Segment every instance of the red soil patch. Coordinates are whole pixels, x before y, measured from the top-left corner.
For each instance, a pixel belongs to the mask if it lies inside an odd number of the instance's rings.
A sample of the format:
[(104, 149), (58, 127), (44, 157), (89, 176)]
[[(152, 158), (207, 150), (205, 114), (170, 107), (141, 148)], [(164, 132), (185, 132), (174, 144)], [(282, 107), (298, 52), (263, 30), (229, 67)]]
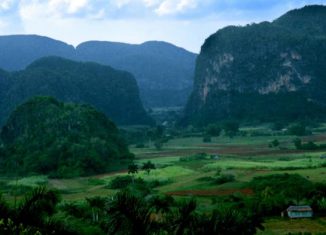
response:
[(228, 147), (220, 149), (191, 149), (175, 150), (171, 151), (159, 152), (144, 153), (140, 155), (138, 155), (138, 158), (144, 158), (142, 159), (151, 158), (161, 157), (172, 156), (187, 156), (196, 154), (200, 153), (215, 154), (226, 154), (242, 156), (248, 156), (271, 155), (278, 155), (296, 153), (304, 153), (304, 151), (300, 150), (270, 150), (266, 148), (267, 149), (256, 149), (252, 147), (238, 146), (231, 146), (233, 147)]
[(326, 141), (326, 136), (325, 134), (321, 134), (323, 135), (311, 136), (304, 137), (301, 139), (305, 142), (310, 141), (317, 142)]
[(206, 190), (187, 190), (171, 192), (166, 193), (167, 195), (176, 196), (223, 196), (230, 195), (236, 193), (241, 193), (245, 195), (253, 195), (253, 190), (249, 188), (244, 188), (246, 189), (226, 189), (218, 190), (220, 189)]

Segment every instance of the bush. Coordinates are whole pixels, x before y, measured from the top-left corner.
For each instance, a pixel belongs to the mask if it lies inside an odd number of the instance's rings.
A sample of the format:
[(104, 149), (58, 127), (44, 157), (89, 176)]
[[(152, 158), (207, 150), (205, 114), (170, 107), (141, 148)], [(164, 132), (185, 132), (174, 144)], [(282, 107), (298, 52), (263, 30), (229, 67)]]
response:
[(135, 148), (145, 148), (145, 144), (141, 143), (137, 143), (139, 144), (136, 144)]
[(274, 139), (269, 145), (269, 147), (272, 147), (270, 148), (274, 147), (278, 147), (280, 144), (278, 140), (276, 139)]
[(308, 134), (310, 133), (306, 130), (306, 126), (304, 124), (300, 123), (298, 124), (292, 124), (288, 129), (288, 134), (293, 135), (299, 136), (303, 136)]
[(224, 174), (220, 176), (215, 179), (214, 182), (216, 184), (223, 184), (228, 182), (232, 182), (235, 181), (235, 176), (231, 174)]
[(130, 184), (132, 183), (132, 177), (128, 175), (126, 176), (118, 176), (113, 179), (110, 183), (108, 187), (111, 189), (120, 189), (125, 188)]
[(221, 130), (222, 130), (220, 126), (216, 124), (211, 124), (207, 126), (206, 130), (206, 134), (210, 136), (219, 136), (221, 132)]
[(231, 138), (237, 134), (239, 130), (239, 123), (237, 122), (232, 121), (228, 121), (223, 123), (223, 129), (225, 133), (225, 134)]
[(209, 135), (205, 135), (203, 138), (203, 142), (205, 143), (209, 143), (213, 140), (211, 140), (211, 136)]

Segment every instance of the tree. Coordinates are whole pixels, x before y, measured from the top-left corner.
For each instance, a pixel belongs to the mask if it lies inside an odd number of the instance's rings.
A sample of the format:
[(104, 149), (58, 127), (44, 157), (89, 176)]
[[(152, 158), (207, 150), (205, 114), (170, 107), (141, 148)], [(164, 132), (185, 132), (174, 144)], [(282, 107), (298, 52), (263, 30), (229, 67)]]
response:
[(307, 134), (306, 126), (305, 125), (301, 123), (297, 123), (292, 125), (288, 128), (288, 132), (290, 135), (303, 136)]
[(98, 222), (99, 220), (99, 215), (100, 213), (103, 209), (105, 207), (106, 199), (98, 196), (90, 198), (86, 198), (86, 200), (89, 205), (92, 209), (92, 216), (93, 222)]
[(159, 139), (155, 141), (154, 145), (157, 150), (161, 150), (163, 145), (163, 141), (160, 139)]
[[(65, 228), (61, 222), (55, 220), (53, 216), (56, 211), (56, 207), (60, 200), (59, 195), (55, 191), (47, 189), (46, 187), (37, 187), (27, 194), (18, 207), (12, 209), (6, 208), (6, 205), (0, 202), (1, 211), (0, 220), (0, 233), (3, 234), (76, 234), (69, 231)], [(4, 229), (7, 231), (2, 231)]]
[(134, 174), (138, 173), (138, 166), (135, 164), (133, 163), (129, 165), (128, 168), (128, 174), (131, 174), (132, 176), (132, 180), (134, 185)]
[(278, 140), (276, 139), (274, 139), (269, 145), (269, 147), (278, 147), (280, 144)]
[(146, 171), (149, 176), (151, 170), (154, 169), (155, 169), (155, 165), (150, 161), (145, 162), (147, 163), (143, 163), (142, 169)]
[(150, 209), (142, 198), (139, 198), (127, 191), (123, 191), (116, 194), (114, 198), (108, 203), (107, 212), (109, 216), (109, 229), (108, 234), (128, 234), (132, 235), (151, 234), (155, 227), (154, 223), (151, 219), (152, 210)]
[(296, 149), (302, 149), (302, 142), (300, 138), (296, 138), (293, 140), (294, 146), (295, 144)]
[(203, 142), (206, 143), (210, 143), (212, 140), (210, 135), (205, 135), (203, 138)]
[(224, 129), (225, 134), (231, 138), (235, 136), (239, 130), (239, 124), (238, 122), (230, 121), (226, 121), (228, 122), (224, 122), (223, 127), (223, 131)]
[(206, 134), (210, 136), (219, 136), (222, 129), (221, 128), (218, 124), (209, 124), (206, 129)]
[(197, 222), (198, 220), (196, 210), (197, 206), (197, 202), (193, 199), (190, 200), (181, 202), (177, 209), (174, 213), (172, 211), (172, 220), (171, 222), (173, 231), (170, 231), (177, 235), (188, 234), (195, 230), (197, 226)]

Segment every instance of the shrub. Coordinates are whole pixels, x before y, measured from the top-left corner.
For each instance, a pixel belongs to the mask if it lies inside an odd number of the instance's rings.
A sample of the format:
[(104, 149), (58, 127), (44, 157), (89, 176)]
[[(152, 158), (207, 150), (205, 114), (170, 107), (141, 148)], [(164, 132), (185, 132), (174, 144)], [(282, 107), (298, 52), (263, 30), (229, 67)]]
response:
[(216, 184), (223, 184), (228, 182), (232, 182), (235, 181), (235, 176), (231, 174), (224, 174), (220, 176), (215, 179), (214, 182)]
[(276, 139), (274, 139), (269, 145), (269, 147), (278, 147), (280, 144), (278, 140)]
[(303, 136), (309, 134), (309, 131), (307, 131), (306, 126), (304, 124), (300, 123), (296, 124), (289, 125), (291, 126), (288, 129), (288, 134), (293, 135), (299, 136)]
[(136, 144), (135, 148), (145, 148), (145, 144), (141, 143), (137, 143), (139, 144)]
[(110, 183), (108, 187), (111, 189), (121, 189), (126, 187), (130, 184), (132, 183), (132, 177), (128, 175), (126, 176), (118, 176), (113, 179)]
[(209, 143), (213, 140), (211, 140), (211, 136), (209, 135), (205, 135), (203, 138), (203, 142), (205, 143)]
[(222, 130), (220, 126), (216, 124), (211, 124), (207, 126), (206, 130), (206, 134), (210, 136), (219, 136), (221, 132), (221, 130)]

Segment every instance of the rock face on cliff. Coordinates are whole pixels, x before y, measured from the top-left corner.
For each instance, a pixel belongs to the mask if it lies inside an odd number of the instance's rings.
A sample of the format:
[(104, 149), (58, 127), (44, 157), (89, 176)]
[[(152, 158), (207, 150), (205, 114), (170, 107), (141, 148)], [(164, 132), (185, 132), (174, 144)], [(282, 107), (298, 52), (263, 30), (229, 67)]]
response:
[(196, 65), (194, 89), (186, 107), (184, 123), (201, 125), (226, 119), (270, 121), (279, 120), (293, 120), (305, 118), (316, 118), (325, 117), (326, 109), (326, 6), (308, 6), (301, 9), (291, 11), (273, 22), (265, 22), (239, 27), (231, 26), (220, 30), (208, 38), (202, 47)]
[(20, 104), (34, 96), (53, 96), (61, 101), (92, 105), (98, 110), (104, 113), (111, 119), (119, 125), (142, 124), (152, 124), (153, 122), (146, 113), (140, 100), (138, 87), (135, 79), (130, 73), (113, 69), (111, 67), (88, 62), (76, 62), (58, 57), (45, 57), (34, 62), (24, 70), (12, 73), (0, 72), (0, 126), (4, 124), (10, 113)]

